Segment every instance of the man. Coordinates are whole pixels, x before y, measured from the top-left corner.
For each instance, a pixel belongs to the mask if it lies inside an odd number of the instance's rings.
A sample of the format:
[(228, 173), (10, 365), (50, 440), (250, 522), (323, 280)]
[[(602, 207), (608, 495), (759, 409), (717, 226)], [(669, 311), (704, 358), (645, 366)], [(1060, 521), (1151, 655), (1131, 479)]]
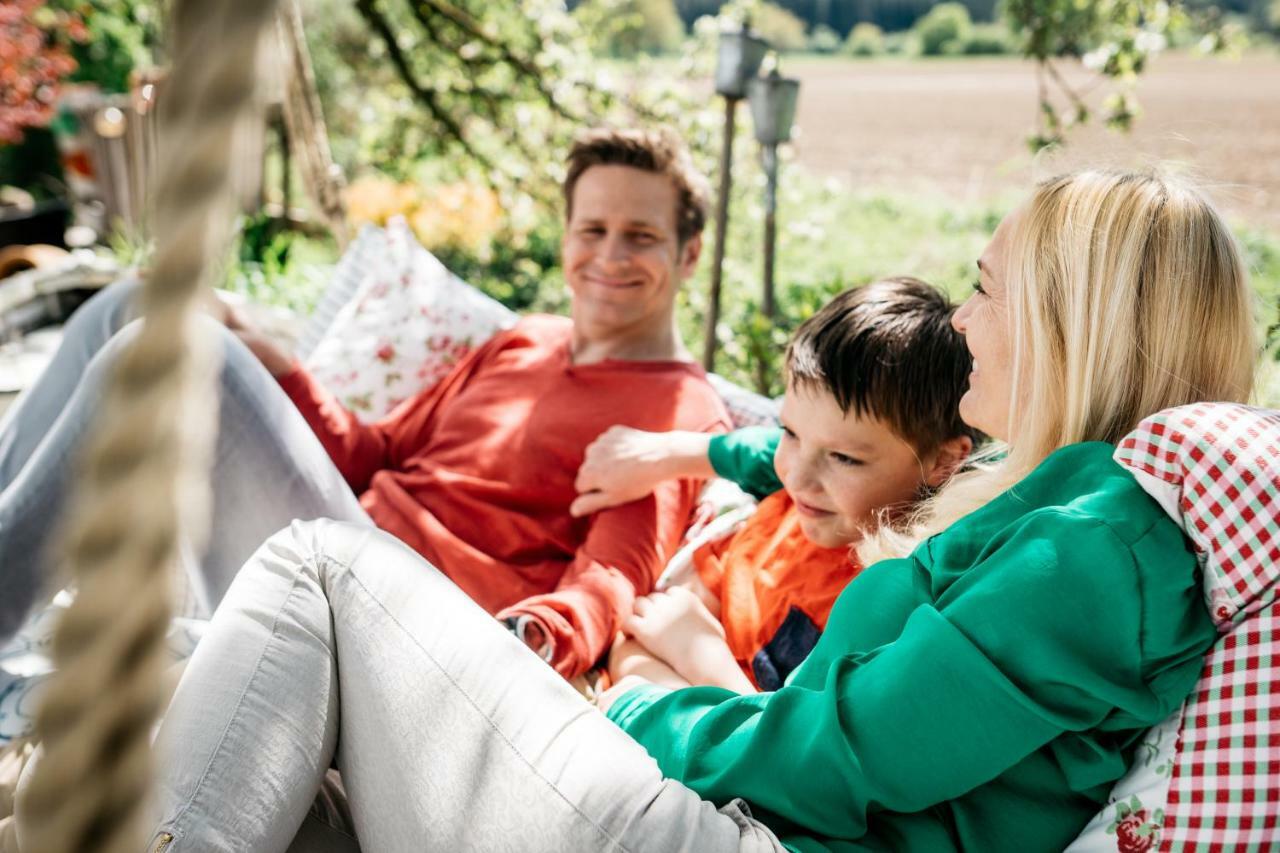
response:
[[(566, 281), (572, 294), (572, 318), (529, 317), (463, 359), (449, 376), (374, 424), (362, 424), (290, 356), (233, 313), (228, 324), (245, 347), (229, 343), (223, 373), (212, 542), (201, 562), (202, 582), (214, 606), (253, 547), (291, 519), (324, 516), (371, 522), (394, 534), (423, 554), (568, 677), (583, 672), (604, 652), (636, 594), (645, 594), (677, 544), (694, 501), (696, 483), (674, 483), (665, 491), (585, 520), (570, 517), (574, 475), (589, 442), (615, 422), (647, 430), (718, 430), (727, 423), (721, 404), (681, 342), (674, 316), (675, 293), (698, 262), (706, 203), (705, 185), (678, 139), (668, 132), (598, 130), (582, 135), (571, 151), (564, 188), (567, 219), (562, 248)], [(120, 347), (119, 329), (127, 318), (126, 287), (97, 296), (68, 326), (68, 341), (47, 374), (0, 429), (0, 598), (29, 602), (39, 573), (32, 563), (43, 544), (44, 520), (57, 505), (67, 477), (65, 458), (79, 441), (101, 373)], [(18, 606), (0, 604), (0, 636), (10, 629)], [(277, 381), (264, 377), (253, 356)]]

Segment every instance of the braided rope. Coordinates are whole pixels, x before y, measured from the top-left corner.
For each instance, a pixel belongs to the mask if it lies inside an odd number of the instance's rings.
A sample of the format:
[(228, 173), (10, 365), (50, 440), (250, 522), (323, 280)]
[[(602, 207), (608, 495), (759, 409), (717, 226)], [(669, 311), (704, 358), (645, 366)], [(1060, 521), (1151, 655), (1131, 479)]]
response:
[(197, 539), (208, 516), (207, 472), (214, 419), (208, 412), (216, 358), (194, 333), (194, 308), (211, 258), (224, 246), (229, 212), (226, 195), (233, 130), (252, 97), (259, 32), (271, 19), (275, 4), (253, 0), (176, 0), (172, 13), (174, 69), (161, 106), (164, 146), (156, 203), (157, 258), (140, 297), (145, 321), (121, 357), (104, 398), (98, 429), (83, 464), (69, 522), (67, 557), (79, 593), (56, 631), (53, 651), (58, 673), (49, 683), (36, 720), (45, 748), (24, 798), (24, 848), (41, 853), (134, 853), (143, 847), (141, 820), (148, 804), (151, 770), (150, 730), (162, 706), (163, 639), (170, 619), (166, 578), (177, 555), (180, 534)]

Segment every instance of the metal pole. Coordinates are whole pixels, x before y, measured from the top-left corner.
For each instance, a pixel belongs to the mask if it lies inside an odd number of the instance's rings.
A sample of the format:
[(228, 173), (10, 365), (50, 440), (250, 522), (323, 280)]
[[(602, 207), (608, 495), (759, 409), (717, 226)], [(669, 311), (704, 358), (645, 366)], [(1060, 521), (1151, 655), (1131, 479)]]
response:
[(774, 271), (775, 259), (777, 188), (778, 163), (777, 161), (777, 145), (766, 145), (762, 151), (763, 163), (767, 179), (765, 199), (764, 272), (763, 280), (764, 284), (762, 305), (764, 316), (772, 321), (775, 315)]
[(713, 370), (717, 345), (716, 332), (719, 316), (723, 261), (725, 253), (729, 198), (731, 183), (731, 168), (736, 106), (739, 98), (725, 97), (725, 117), (718, 201), (716, 215), (716, 243), (711, 274), (711, 281), (705, 320), (703, 366), (708, 372)]

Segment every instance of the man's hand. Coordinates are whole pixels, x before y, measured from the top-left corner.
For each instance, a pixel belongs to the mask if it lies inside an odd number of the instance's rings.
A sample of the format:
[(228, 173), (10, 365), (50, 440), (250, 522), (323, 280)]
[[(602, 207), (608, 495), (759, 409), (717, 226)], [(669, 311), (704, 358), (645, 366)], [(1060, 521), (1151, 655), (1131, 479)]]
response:
[(222, 316), (218, 317), (245, 345), (275, 378), (290, 372), (294, 366), (294, 358), (291, 354), (259, 329), (240, 308), (221, 301), (222, 309)]
[(581, 517), (611, 507), (637, 500), (651, 494), (657, 485), (666, 480), (687, 477), (708, 477), (714, 474), (707, 456), (710, 436), (702, 433), (676, 431), (661, 433), (648, 432), (614, 425), (596, 438), (587, 448), (575, 482), (578, 496), (569, 509), (572, 516)]

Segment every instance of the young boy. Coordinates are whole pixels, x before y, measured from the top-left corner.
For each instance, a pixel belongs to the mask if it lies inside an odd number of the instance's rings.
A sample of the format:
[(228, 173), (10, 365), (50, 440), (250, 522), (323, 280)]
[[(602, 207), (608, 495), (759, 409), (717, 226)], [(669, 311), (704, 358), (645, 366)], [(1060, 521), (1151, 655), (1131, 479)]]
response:
[(578, 515), (643, 496), (657, 483), (670, 478), (723, 476), (764, 497), (753, 517), (735, 534), (694, 553), (695, 582), (638, 599), (609, 658), (612, 682), (633, 673), (667, 686), (716, 685), (742, 692), (777, 689), (815, 645), (837, 596), (860, 569), (853, 551), (866, 528), (907, 509), (923, 492), (941, 485), (982, 438), (958, 418), (958, 407), (972, 362), (961, 336), (949, 325), (953, 307), (935, 288), (913, 278), (892, 278), (840, 294), (799, 328), (786, 353), (787, 387), (781, 412), (782, 430), (753, 428), (719, 436), (683, 432), (649, 433), (615, 426), (589, 447), (576, 484), (581, 495), (570, 510)]

